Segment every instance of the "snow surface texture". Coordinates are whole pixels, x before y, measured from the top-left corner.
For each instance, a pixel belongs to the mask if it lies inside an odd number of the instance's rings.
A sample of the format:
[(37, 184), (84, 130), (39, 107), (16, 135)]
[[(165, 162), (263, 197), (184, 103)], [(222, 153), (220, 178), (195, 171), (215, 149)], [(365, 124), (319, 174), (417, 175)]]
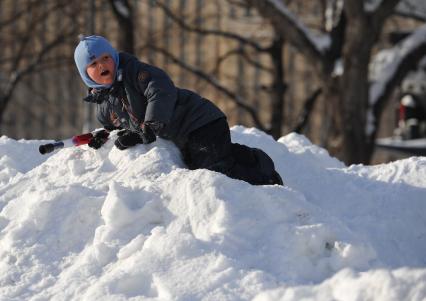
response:
[(238, 126), (232, 129), (233, 141), (264, 149), (274, 160), (287, 186), (255, 186), (206, 170), (191, 171), (185, 168), (178, 151), (171, 143), (161, 139), (148, 146), (140, 145), (122, 152), (113, 146), (114, 137), (97, 152), (85, 146), (65, 149), (48, 156), (38, 155), (38, 146), (46, 141), (16, 141), (3, 136), (0, 141), (0, 300), (325, 300), (426, 300), (426, 157), (417, 157), (378, 166), (346, 166), (300, 135), (290, 134), (277, 141), (257, 130)]

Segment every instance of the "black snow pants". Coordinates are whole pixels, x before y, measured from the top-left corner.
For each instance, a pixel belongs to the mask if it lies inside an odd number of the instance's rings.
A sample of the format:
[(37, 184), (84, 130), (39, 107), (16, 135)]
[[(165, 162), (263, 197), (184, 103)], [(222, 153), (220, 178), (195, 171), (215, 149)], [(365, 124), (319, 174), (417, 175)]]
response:
[(267, 185), (276, 184), (283, 185), (281, 178), (275, 169), (272, 159), (262, 150), (231, 142), (230, 131), (226, 118), (220, 118), (190, 133), (187, 141), (181, 149), (184, 161), (190, 169), (196, 169), (203, 168), (222, 173), (232, 178), (242, 180), (254, 185)]

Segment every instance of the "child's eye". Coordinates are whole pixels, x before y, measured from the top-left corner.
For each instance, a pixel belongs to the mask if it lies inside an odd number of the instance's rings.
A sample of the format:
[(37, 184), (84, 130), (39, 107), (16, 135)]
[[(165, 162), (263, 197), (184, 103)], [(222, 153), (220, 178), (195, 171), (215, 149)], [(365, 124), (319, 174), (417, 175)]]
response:
[(109, 59), (109, 56), (104, 56), (103, 59), (105, 61)]

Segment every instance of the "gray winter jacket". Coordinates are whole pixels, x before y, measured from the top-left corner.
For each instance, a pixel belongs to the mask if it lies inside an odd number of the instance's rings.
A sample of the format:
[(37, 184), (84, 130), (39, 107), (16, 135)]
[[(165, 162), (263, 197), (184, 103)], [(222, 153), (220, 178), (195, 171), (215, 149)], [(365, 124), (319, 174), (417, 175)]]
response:
[(185, 144), (189, 133), (215, 120), (225, 117), (222, 111), (210, 101), (191, 91), (175, 87), (172, 81), (164, 71), (151, 65), (141, 62), (135, 57), (127, 53), (119, 53), (118, 75), (107, 100), (97, 105), (97, 117), (104, 127), (115, 128), (125, 128), (136, 132), (140, 132), (142, 122), (162, 122), (165, 126), (157, 135), (163, 138), (171, 140), (181, 147)]

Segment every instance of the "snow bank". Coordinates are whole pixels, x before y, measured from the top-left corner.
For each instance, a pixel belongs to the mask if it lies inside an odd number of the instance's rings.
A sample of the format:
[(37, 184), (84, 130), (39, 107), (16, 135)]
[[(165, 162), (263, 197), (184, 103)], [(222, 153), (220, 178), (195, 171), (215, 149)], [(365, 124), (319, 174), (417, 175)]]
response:
[(379, 166), (346, 166), (300, 135), (290, 134), (277, 141), (259, 131), (235, 126), (231, 132), (234, 141), (261, 148), (273, 157), (287, 186), (255, 186), (206, 170), (187, 171), (177, 149), (170, 143), (161, 139), (150, 146), (141, 145), (122, 152), (113, 147), (112, 139), (97, 152), (87, 147), (65, 149), (48, 156), (40, 156), (37, 149), (44, 141), (16, 141), (2, 136), (0, 141), (0, 300), (302, 300), (424, 300), (426, 296), (426, 198), (426, 157), (416, 157)]

